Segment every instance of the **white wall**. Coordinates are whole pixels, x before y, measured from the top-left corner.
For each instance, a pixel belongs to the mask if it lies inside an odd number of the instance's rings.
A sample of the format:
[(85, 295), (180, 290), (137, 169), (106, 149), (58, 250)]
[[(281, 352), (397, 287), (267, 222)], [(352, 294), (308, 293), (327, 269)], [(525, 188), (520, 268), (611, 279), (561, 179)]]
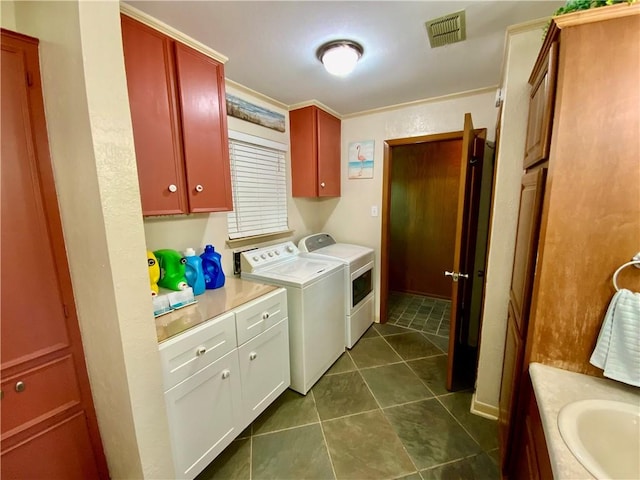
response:
[[(376, 257), (376, 289), (379, 290), (380, 278), (381, 216), (371, 217), (371, 206), (377, 206), (380, 213), (382, 198), (383, 155), (383, 144), (385, 140), (457, 131), (461, 131), (464, 126), (464, 113), (472, 113), (474, 128), (487, 128), (487, 136), (490, 140), (494, 138), (497, 112), (495, 108), (495, 90), (490, 89), (482, 93), (455, 96), (451, 98), (430, 101), (345, 119), (342, 123), (342, 196), (326, 203), (332, 214), (323, 226), (323, 230), (334, 235), (338, 241), (364, 245), (374, 248)], [(375, 146), (373, 179), (348, 179), (348, 159), (347, 155), (349, 143), (374, 139)], [(379, 321), (379, 295), (376, 299), (376, 321)]]
[(77, 1), (15, 2), (16, 31), (40, 38), (40, 59), (51, 155), (70, 269), (91, 386), (101, 434), (111, 478), (172, 478), (173, 469), (164, 401), (159, 357), (152, 308), (148, 300), (148, 274), (144, 254), (145, 247), (120, 31), (119, 3), (115, 1), (86, 2)]
[[(211, 243), (222, 255), (223, 272), (228, 276), (233, 274), (233, 250), (246, 247), (231, 248), (225, 243), (228, 239), (227, 213), (213, 213), (211, 214), (196, 214), (145, 218), (144, 223), (147, 248), (151, 250), (170, 248), (182, 251), (188, 247), (194, 247), (199, 254), (206, 244)], [(291, 178), (290, 173), (287, 177), (288, 203), (288, 224), (293, 233), (267, 242), (263, 241), (264, 245), (271, 243), (292, 240), (296, 241), (303, 236), (319, 231), (329, 215), (318, 208), (318, 200), (291, 197)], [(229, 116), (228, 125), (229, 129), (276, 141), (289, 146), (289, 116), (285, 106), (228, 81), (226, 88), (227, 92), (255, 104), (284, 115), (286, 128), (284, 133)], [(286, 157), (287, 172), (291, 171), (289, 151)]]
[(491, 416), (497, 416), (499, 400), (510, 285), (513, 261), (521, 179), (523, 172), (522, 164), (524, 152), (530, 89), (528, 79), (542, 43), (542, 23), (528, 24), (525, 28), (513, 27), (507, 33), (502, 84), (504, 101), (502, 110), (500, 142), (496, 164), (494, 201), (486, 277), (485, 296), (477, 381), (472, 410)]

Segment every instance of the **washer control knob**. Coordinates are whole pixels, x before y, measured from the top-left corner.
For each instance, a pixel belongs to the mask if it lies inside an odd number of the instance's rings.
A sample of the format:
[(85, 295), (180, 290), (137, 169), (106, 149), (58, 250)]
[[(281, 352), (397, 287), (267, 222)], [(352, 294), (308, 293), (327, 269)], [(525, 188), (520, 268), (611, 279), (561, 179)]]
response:
[(262, 253), (264, 254), (261, 254), (261, 258), (264, 259), (266, 259), (266, 254)]
[(253, 260), (257, 262), (258, 260), (259, 262), (259, 258), (256, 254), (254, 257), (253, 255)]
[(291, 253), (295, 250), (294, 249), (291, 245), (288, 245), (286, 248), (287, 251)]
[(271, 257), (275, 256), (274, 255), (274, 254), (271, 250), (269, 253), (268, 251), (268, 256)]
[(276, 250), (275, 253), (277, 256), (280, 255), (280, 251), (278, 250)]

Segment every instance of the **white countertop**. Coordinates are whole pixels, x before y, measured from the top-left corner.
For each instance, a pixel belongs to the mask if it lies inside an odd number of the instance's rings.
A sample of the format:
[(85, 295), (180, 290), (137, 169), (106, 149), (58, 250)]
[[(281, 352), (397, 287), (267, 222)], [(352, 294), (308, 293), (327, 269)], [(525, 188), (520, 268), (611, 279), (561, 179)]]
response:
[(613, 380), (585, 375), (537, 363), (531, 363), (529, 368), (536, 399), (539, 408), (554, 477), (556, 480), (575, 479), (590, 479), (594, 478), (573, 455), (562, 438), (557, 423), (558, 414), (561, 408), (567, 404), (578, 400), (589, 399), (615, 400), (640, 405), (640, 388), (627, 385)]
[(157, 340), (160, 342), (222, 314), (236, 307), (268, 293), (279, 287), (243, 280), (236, 277), (227, 277), (225, 284), (222, 288), (207, 290), (202, 294), (195, 297), (196, 303), (155, 318)]

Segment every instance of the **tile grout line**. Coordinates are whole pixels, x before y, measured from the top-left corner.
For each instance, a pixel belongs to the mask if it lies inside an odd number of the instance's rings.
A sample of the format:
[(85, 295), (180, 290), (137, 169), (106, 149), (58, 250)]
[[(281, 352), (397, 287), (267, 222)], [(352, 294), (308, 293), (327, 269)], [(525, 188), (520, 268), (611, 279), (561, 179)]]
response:
[(312, 396), (314, 407), (320, 426), (324, 444), (325, 446), (330, 463), (334, 479), (337, 479), (337, 475), (335, 469), (334, 462), (329, 448), (321, 418), (320, 417), (315, 398), (315, 394), (314, 394), (312, 389), (308, 391)]
[[(410, 461), (415, 469), (415, 472), (419, 475), (419, 470), (414, 460), (408, 451), (404, 443), (398, 434), (396, 430), (386, 415), (385, 416), (384, 410), (380, 404), (374, 393), (371, 389), (360, 369), (354, 361), (354, 365), (356, 365), (356, 370), (360, 376), (370, 393), (372, 397), (378, 406), (378, 409), (387, 423), (391, 428)], [(384, 339), (384, 336), (380, 335), (383, 339)], [(413, 472), (408, 474), (409, 475), (413, 474)], [(375, 409), (370, 411), (376, 411)], [(386, 340), (384, 341), (388, 344)]]

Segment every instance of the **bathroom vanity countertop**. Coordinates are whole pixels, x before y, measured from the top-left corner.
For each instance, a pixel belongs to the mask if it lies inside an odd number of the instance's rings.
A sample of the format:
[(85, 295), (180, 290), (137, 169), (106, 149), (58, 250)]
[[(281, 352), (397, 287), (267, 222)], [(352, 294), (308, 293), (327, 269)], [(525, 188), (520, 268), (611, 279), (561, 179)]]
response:
[(207, 290), (202, 294), (195, 297), (198, 302), (173, 311), (155, 318), (157, 339), (161, 342), (188, 329), (193, 327), (268, 293), (279, 287), (243, 280), (236, 277), (227, 277), (223, 288)]
[(554, 478), (559, 479), (584, 479), (593, 478), (571, 452), (561, 436), (557, 421), (559, 411), (564, 406), (575, 401), (589, 399), (611, 400), (640, 405), (640, 389), (613, 380), (586, 375), (561, 369), (538, 363), (531, 363), (529, 368), (536, 399), (540, 412)]

